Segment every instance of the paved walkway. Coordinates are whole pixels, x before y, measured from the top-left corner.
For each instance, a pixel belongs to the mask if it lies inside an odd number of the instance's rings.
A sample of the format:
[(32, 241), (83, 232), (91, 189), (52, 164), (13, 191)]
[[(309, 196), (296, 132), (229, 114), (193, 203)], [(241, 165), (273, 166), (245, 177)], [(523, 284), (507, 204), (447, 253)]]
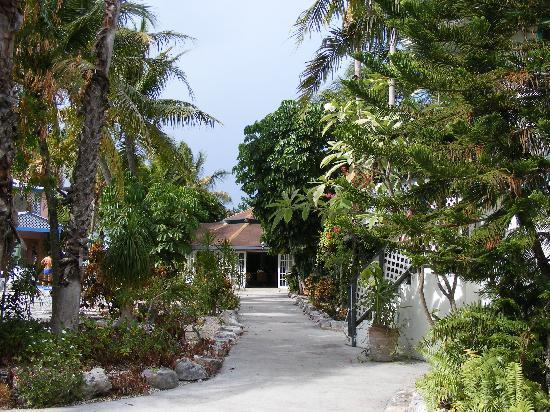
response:
[(149, 396), (83, 405), (70, 409), (82, 411), (176, 411), (199, 412), (212, 411), (226, 412), (295, 411), (383, 411), (387, 403), (396, 391), (413, 384), (414, 380), (424, 372), (425, 366), (421, 363), (360, 363), (356, 360), (361, 350), (344, 345), (345, 338), (341, 333), (322, 330), (314, 325), (285, 294), (270, 290), (249, 290), (241, 295), (241, 318), (246, 327), (245, 332), (227, 358), (220, 373), (211, 380), (186, 385), (172, 390), (155, 393)]

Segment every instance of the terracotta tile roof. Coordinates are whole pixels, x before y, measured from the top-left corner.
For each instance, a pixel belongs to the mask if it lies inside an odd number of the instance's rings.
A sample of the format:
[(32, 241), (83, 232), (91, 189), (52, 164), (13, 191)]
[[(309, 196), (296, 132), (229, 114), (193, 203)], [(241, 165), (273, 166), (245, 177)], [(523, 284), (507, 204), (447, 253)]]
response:
[(192, 244), (194, 249), (199, 249), (203, 244), (202, 240), (206, 232), (210, 232), (214, 237), (214, 244), (222, 243), (225, 239), (229, 241), (233, 247), (237, 248), (258, 249), (263, 249), (262, 244), (261, 237), (263, 233), (261, 226), (258, 221), (253, 218), (253, 211), (250, 209), (243, 212), (241, 212), (227, 218), (223, 222), (209, 223), (201, 223), (195, 234), (195, 239)]

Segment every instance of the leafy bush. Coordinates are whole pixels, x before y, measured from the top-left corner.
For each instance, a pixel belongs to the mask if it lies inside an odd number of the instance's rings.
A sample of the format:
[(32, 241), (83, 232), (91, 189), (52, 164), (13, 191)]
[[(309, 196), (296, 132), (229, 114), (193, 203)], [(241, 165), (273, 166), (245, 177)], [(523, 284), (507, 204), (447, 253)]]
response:
[(38, 267), (28, 265), (21, 261), (14, 259), (12, 266), (8, 272), (8, 281), (10, 281), (10, 292), (8, 295), (3, 289), (1, 298), (2, 304), (1, 310), (2, 319), (11, 319), (15, 318), (24, 319), (30, 319), (31, 315), (30, 309), (35, 300), (40, 296), (36, 281), (37, 275), (40, 270)]
[(206, 246), (206, 250), (197, 252), (192, 275), (192, 285), (195, 296), (198, 313), (202, 315), (217, 315), (221, 310), (237, 308), (239, 304), (239, 298), (234, 294), (232, 274), (235, 271), (227, 265), (233, 266), (237, 265), (234, 252), (226, 247), (220, 247), (218, 251), (211, 250), (211, 244), (208, 234), (204, 240)]
[(424, 343), (422, 350), (432, 368), (417, 384), (424, 396), (430, 409), (446, 408), (458, 411), (541, 411), (550, 406), (539, 384), (527, 379), (532, 376), (540, 377), (544, 369), (542, 356), (543, 352), (537, 335), (531, 331), (528, 325), (524, 322), (507, 318), (492, 308), (478, 305), (469, 305), (438, 321), (429, 333)]
[(286, 279), (289, 291), (289, 292), (294, 293), (298, 293), (300, 292), (299, 281), (299, 276), (298, 272), (295, 267), (293, 267), (291, 272), (286, 274)]
[(30, 345), (46, 333), (39, 322), (19, 319), (8, 319), (0, 324), (0, 365), (8, 365), (12, 363), (13, 357), (20, 361), (25, 361), (25, 353)]
[(130, 370), (111, 372), (109, 376), (112, 386), (112, 392), (120, 396), (137, 395), (147, 393), (150, 388), (144, 377), (141, 376), (141, 370), (139, 368)]
[(366, 289), (360, 304), (369, 307), (372, 312), (372, 326), (381, 326), (391, 328), (395, 327), (395, 320), (397, 309), (397, 297), (398, 293), (393, 282), (385, 278), (381, 267), (378, 262), (374, 262), (361, 272), (359, 280), (360, 284)]
[(82, 383), (82, 365), (80, 361), (80, 353), (74, 341), (74, 337), (68, 335), (59, 337), (43, 335), (42, 339), (35, 340), (26, 348), (25, 355), (29, 358), (30, 365), (21, 367), (17, 374), (17, 388), (18, 398), (27, 405), (33, 407), (43, 407), (67, 404), (81, 399)]
[(159, 327), (148, 325), (141, 325), (136, 322), (132, 322), (120, 325), (116, 327), (109, 325), (102, 326), (90, 320), (84, 324), (77, 338), (79, 348), (82, 354), (83, 361), (90, 364), (99, 364), (106, 367), (125, 364), (129, 365), (136, 364), (150, 366), (170, 365), (175, 359), (179, 352), (179, 346), (177, 340), (165, 330)]

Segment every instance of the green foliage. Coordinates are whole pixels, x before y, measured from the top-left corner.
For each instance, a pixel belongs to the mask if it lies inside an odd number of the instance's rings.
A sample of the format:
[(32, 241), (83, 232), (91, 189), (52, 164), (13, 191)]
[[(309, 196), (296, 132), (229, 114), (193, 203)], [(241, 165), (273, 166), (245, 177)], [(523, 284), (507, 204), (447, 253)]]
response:
[(81, 367), (80, 363), (72, 359), (61, 359), (54, 365), (46, 366), (39, 360), (31, 366), (23, 368), (18, 376), (18, 383), (20, 387), (18, 390), (18, 396), (26, 405), (37, 408), (64, 405), (81, 399), (82, 375)]
[(178, 186), (167, 183), (154, 183), (149, 187), (145, 201), (149, 211), (153, 226), (153, 236), (156, 241), (152, 251), (157, 266), (162, 266), (174, 269), (184, 260), (186, 255), (191, 251), (190, 247), (192, 236), (200, 221), (204, 221), (207, 217), (207, 210), (204, 206), (204, 199), (198, 189)]
[(373, 262), (360, 273), (359, 282), (365, 288), (364, 301), (359, 303), (369, 308), (372, 312), (372, 326), (381, 326), (391, 328), (395, 327), (395, 321), (397, 309), (397, 300), (398, 292), (393, 282), (385, 278), (382, 270), (378, 262)]
[(150, 278), (152, 266), (166, 268), (173, 276), (181, 268), (190, 249), (192, 236), (200, 221), (207, 219), (213, 206), (217, 204), (208, 193), (199, 188), (185, 187), (172, 183), (151, 181), (148, 187), (133, 177), (127, 175), (122, 195), (116, 186), (110, 186), (104, 190), (101, 205), (100, 214), (108, 245), (104, 259), (106, 274), (113, 280), (122, 285), (130, 286), (133, 282), (136, 286)]
[[(497, 387), (507, 380), (518, 363), (527, 381), (542, 383), (548, 371), (541, 363), (542, 343), (548, 347), (548, 292), (550, 285), (550, 268), (547, 252), (549, 212), (548, 169), (549, 128), (548, 83), (538, 81), (549, 70), (549, 37), (535, 34), (539, 27), (547, 25), (547, 5), (545, 1), (520, 2), (428, 0), (395, 2), (376, 1), (368, 3), (378, 10), (385, 26), (394, 29), (399, 39), (395, 53), (383, 48), (353, 55), (362, 63), (361, 77), (341, 82), (342, 91), (333, 93), (334, 101), (326, 106), (325, 127), (335, 138), (323, 163), (327, 169), (313, 199), (325, 208), (323, 196), (327, 191), (335, 194), (328, 204), (348, 204), (348, 208), (335, 209), (339, 216), (355, 215), (357, 223), (369, 227), (370, 236), (391, 249), (398, 249), (410, 258), (414, 267), (428, 267), (441, 276), (455, 275), (462, 280), (480, 283), (495, 306), (488, 312), (468, 309), (436, 323), (428, 357), (434, 368), (426, 378), (431, 384), (426, 393), (433, 407), (456, 407), (462, 401), (471, 403), (464, 410), (485, 410), (481, 402), (463, 394), (465, 382), (474, 367), (459, 373), (463, 364), (478, 365), (482, 377), (471, 378), (477, 384), (486, 379)], [(522, 399), (501, 396), (480, 392), (489, 405), (493, 397), (497, 408), (525, 408)], [(329, 253), (337, 249), (345, 236), (334, 236), (335, 242), (323, 240), (320, 261), (335, 264), (336, 258)], [(350, 6), (345, 11), (350, 22), (363, 17)], [(534, 408), (544, 409), (527, 388), (523, 390)], [(388, 101), (390, 79), (396, 96), (395, 101)], [(481, 359), (471, 360), (466, 351), (475, 351)], [(491, 364), (498, 370), (490, 375)]]
[(0, 325), (0, 364), (4, 366), (11, 364), (14, 358), (24, 361), (28, 360), (24, 355), (28, 347), (35, 341), (41, 338), (40, 334), (43, 330), (43, 326), (38, 322), (30, 320), (25, 320), (18, 318), (4, 320)]
[(548, 407), (548, 397), (542, 392), (540, 385), (528, 379), (538, 379), (543, 362), (543, 351), (537, 335), (531, 331), (527, 323), (507, 318), (493, 308), (473, 305), (462, 308), (437, 322), (429, 334), (424, 344), (423, 352), (432, 367), (431, 371), (419, 381), (418, 386), (432, 409), (440, 407), (454, 408), (458, 411), (480, 410), (487, 411), (515, 411), (532, 410), (541, 411)]
[(37, 267), (27, 265), (17, 259), (13, 259), (11, 263), (11, 268), (7, 271), (8, 276), (4, 280), (9, 283), (10, 290), (7, 294), (7, 289), (1, 291), (2, 295), (1, 300), (1, 319), (11, 319), (15, 318), (22, 319), (30, 319), (30, 306), (39, 298), (40, 294), (37, 285), (37, 274), (39, 270)]
[(293, 270), (289, 273), (287, 273), (286, 278), (287, 283), (289, 291), (289, 292), (294, 293), (299, 293), (300, 291), (299, 277), (297, 271)]
[(45, 331), (38, 331), (32, 338), (23, 353), (23, 357), (27, 359), (28, 365), (21, 367), (17, 374), (17, 392), (20, 399), (27, 405), (33, 407), (43, 407), (61, 405), (76, 401), (81, 398), (82, 382), (82, 372), (81, 355), (76, 344), (74, 337), (68, 334), (57, 337)]
[(148, 210), (143, 207), (147, 192), (146, 188), (134, 178), (128, 176), (123, 195), (119, 194), (116, 187), (112, 186), (104, 190), (100, 211), (101, 221), (107, 237), (107, 247), (104, 258), (103, 264), (108, 283), (122, 291), (141, 285), (151, 276), (152, 263), (150, 259), (150, 254), (153, 247), (153, 227)]
[(192, 279), (192, 286), (199, 313), (203, 314), (214, 315), (218, 314), (221, 310), (238, 308), (239, 300), (235, 294), (233, 288), (236, 283), (240, 284), (241, 278), (233, 276), (238, 272), (238, 258), (234, 252), (227, 243), (217, 248), (211, 244), (210, 236), (206, 234), (204, 241), (205, 250), (198, 251), (196, 255), (195, 261), (191, 269), (193, 271), (189, 275)]
[(320, 230), (320, 219), (316, 213), (310, 213), (306, 220), (302, 220), (301, 211), (297, 213), (283, 212), (287, 215), (280, 224), (272, 225), (270, 219), (274, 211), (270, 206), (280, 200), (284, 193), (300, 190), (321, 174), (319, 167), (329, 136), (324, 136), (319, 122), (323, 114), (321, 104), (310, 104), (303, 112), (297, 102), (285, 100), (278, 109), (261, 120), (245, 128), (245, 142), (239, 146), (238, 164), (234, 169), (237, 182), (241, 184), (243, 190), (250, 198), (250, 206), (254, 208), (254, 214), (263, 226), (265, 242), (275, 251), (293, 253), (298, 271), (304, 276), (311, 272), (314, 260), (316, 240)]
[(86, 322), (77, 338), (77, 345), (85, 362), (91, 365), (99, 364), (106, 367), (110, 367), (114, 365), (134, 365), (155, 366), (170, 365), (178, 355), (180, 348), (177, 338), (171, 334), (161, 326), (140, 324), (136, 322), (130, 322), (119, 326), (107, 325), (98, 325), (95, 321)]

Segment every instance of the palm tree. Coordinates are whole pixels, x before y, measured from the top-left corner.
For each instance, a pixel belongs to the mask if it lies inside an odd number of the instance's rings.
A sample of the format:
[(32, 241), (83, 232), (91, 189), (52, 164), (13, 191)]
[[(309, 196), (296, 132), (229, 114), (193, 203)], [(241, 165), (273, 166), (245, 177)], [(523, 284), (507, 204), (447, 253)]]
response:
[(199, 152), (195, 157), (189, 147), (185, 142), (180, 142), (169, 156), (160, 156), (156, 158), (153, 163), (153, 173), (161, 180), (171, 182), (177, 185), (198, 188), (212, 193), (222, 204), (228, 203), (232, 200), (230, 196), (227, 192), (221, 191), (213, 191), (215, 185), (226, 177), (229, 173), (228, 171), (219, 169), (209, 175), (205, 175), (204, 170), (206, 160), (206, 156), (203, 152)]
[[(170, 42), (179, 42), (193, 39), (185, 35), (173, 32), (149, 33), (144, 22), (139, 31), (121, 29), (117, 35), (111, 78), (110, 108), (108, 114), (110, 125), (110, 137), (112, 142), (106, 141), (104, 145), (112, 147), (119, 145), (123, 146), (129, 171), (134, 175), (138, 174), (139, 152), (148, 153), (150, 160), (153, 156), (172, 155), (176, 149), (172, 141), (163, 130), (163, 126), (207, 125), (212, 126), (218, 121), (190, 103), (181, 100), (162, 98), (162, 94), (169, 80), (174, 79), (181, 81), (187, 88), (191, 97), (193, 96), (184, 72), (177, 65), (182, 54), (173, 55), (171, 46), (154, 56), (150, 56), (151, 50), (158, 49)], [(124, 47), (116, 48), (119, 44)]]
[[(61, 135), (71, 136), (70, 132), (64, 134), (58, 120), (68, 109), (60, 109), (64, 106), (73, 107), (79, 104), (83, 75), (78, 65), (64, 65), (68, 55), (79, 59), (90, 54), (97, 30), (101, 27), (104, 4), (102, 0), (65, 0), (61, 2), (54, 0), (43, 1), (27, 0), (24, 4), (25, 19), (16, 39), (17, 43), (26, 47), (18, 47), (15, 65), (16, 80), (20, 90), (19, 100), (21, 124), (20, 133), (23, 138), (19, 141), (18, 150), (25, 154), (25, 158), (34, 159), (38, 156), (39, 160), (30, 160), (39, 165), (38, 176), (33, 176), (33, 171), (30, 167), (25, 174), (27, 179), (39, 179), (44, 187), (49, 211), (48, 215), (50, 227), (50, 244), (54, 276), (53, 311), (58, 312), (59, 267), (60, 249), (58, 214), (56, 186), (64, 184), (59, 163), (51, 160), (50, 147), (54, 147), (54, 152), (59, 152), (60, 140)], [(120, 14), (121, 23), (135, 18), (152, 20), (153, 18), (145, 7), (132, 2), (125, 2)], [(64, 123), (69, 123), (65, 115)]]
[[(315, 0), (312, 6), (303, 12), (299, 17), (295, 26), (295, 35), (299, 43), (303, 42), (306, 36), (314, 32), (321, 32), (328, 27), (328, 34), (322, 41), (321, 45), (312, 60), (308, 62), (300, 80), (299, 89), (303, 98), (311, 98), (319, 89), (324, 82), (339, 69), (342, 62), (348, 57), (354, 56), (365, 51), (375, 51), (385, 48), (389, 40), (389, 31), (385, 21), (384, 9), (376, 2), (372, 0)], [(361, 66), (358, 60), (355, 60), (354, 69), (355, 78), (359, 78), (361, 74)], [(333, 25), (338, 23), (339, 27)]]
[(4, 272), (12, 252), (15, 234), (14, 225), (12, 218), (13, 212), (12, 185), (11, 169), (15, 153), (14, 145), (17, 133), (17, 115), (15, 111), (15, 100), (12, 76), (14, 44), (15, 34), (20, 23), (21, 17), (18, 6), (19, 0), (7, 0), (0, 3), (0, 270)]
[(121, 0), (105, 0), (103, 24), (94, 47), (95, 61), (95, 66), (85, 90), (82, 104), (83, 122), (82, 129), (78, 139), (78, 153), (72, 179), (70, 195), (70, 216), (67, 229), (66, 256), (61, 263), (65, 284), (57, 291), (58, 305), (54, 309), (52, 315), (52, 331), (59, 333), (61, 330), (68, 329), (74, 330), (78, 329), (78, 323), (80, 304), (82, 268), (82, 263), (86, 239), (91, 222), (99, 154), (99, 149), (102, 136), (101, 130), (105, 123), (105, 116), (107, 108), (109, 84), (109, 72), (121, 4)]

